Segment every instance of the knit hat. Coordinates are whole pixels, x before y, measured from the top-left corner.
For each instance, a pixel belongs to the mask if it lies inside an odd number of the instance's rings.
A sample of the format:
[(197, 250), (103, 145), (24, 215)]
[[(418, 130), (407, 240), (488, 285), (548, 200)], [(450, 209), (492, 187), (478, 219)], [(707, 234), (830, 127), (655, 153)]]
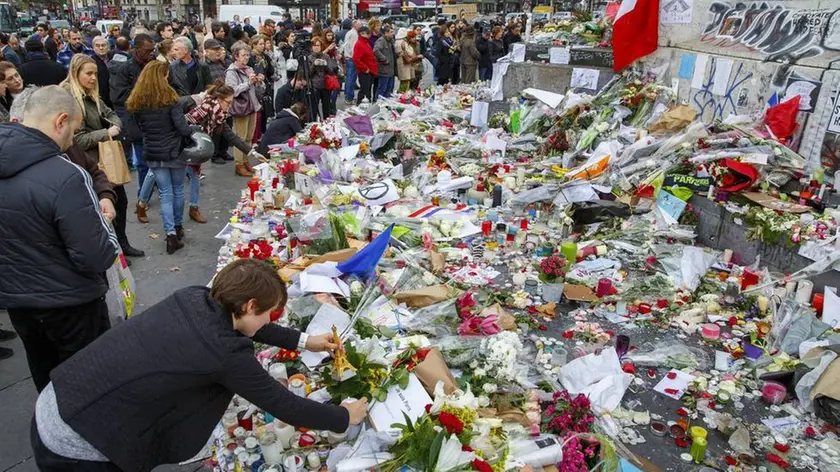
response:
[(44, 45), (40, 40), (32, 38), (34, 39), (28, 39), (24, 44), (24, 49), (28, 52), (44, 52)]
[(417, 32), (414, 30), (412, 30), (408, 32), (406, 36), (409, 39), (415, 39), (417, 35)]
[(370, 28), (366, 26), (363, 26), (358, 29), (358, 34), (360, 35), (364, 33), (366, 33), (370, 34), (371, 32)]

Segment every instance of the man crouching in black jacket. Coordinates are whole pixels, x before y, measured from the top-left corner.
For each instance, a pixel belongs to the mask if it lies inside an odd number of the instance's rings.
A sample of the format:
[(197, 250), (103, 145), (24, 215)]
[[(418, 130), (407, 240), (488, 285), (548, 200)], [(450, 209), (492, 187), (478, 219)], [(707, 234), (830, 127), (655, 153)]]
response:
[(82, 119), (79, 107), (70, 94), (56, 86), (47, 86), (32, 92), (23, 109), (23, 124), (11, 123), (0, 126), (0, 222), (0, 279), (0, 306), (6, 307), (13, 325), (24, 345), (33, 381), (39, 392), (49, 383), (50, 371), (88, 344), (110, 327), (105, 299), (108, 286), (103, 273), (113, 264), (118, 248), (117, 239), (101, 213), (90, 175), (83, 169), (70, 161), (64, 153), (72, 143), (74, 134)]
[(332, 335), (311, 336), (270, 323), (270, 313), (286, 305), (286, 286), (270, 264), (253, 259), (239, 259), (218, 272), (210, 288), (196, 286), (182, 289), (110, 331), (52, 372), (52, 381), (38, 398), (31, 436), (36, 464), (43, 470), (93, 470), (151, 471), (155, 466), (187, 460), (199, 452), (221, 418), (235, 393), (286, 423), (305, 428), (341, 432), (365, 419), (368, 403), (364, 400), (338, 406), (322, 404), (293, 394), (270, 376), (255, 357), (253, 341), (294, 350), (326, 351), (336, 349)]

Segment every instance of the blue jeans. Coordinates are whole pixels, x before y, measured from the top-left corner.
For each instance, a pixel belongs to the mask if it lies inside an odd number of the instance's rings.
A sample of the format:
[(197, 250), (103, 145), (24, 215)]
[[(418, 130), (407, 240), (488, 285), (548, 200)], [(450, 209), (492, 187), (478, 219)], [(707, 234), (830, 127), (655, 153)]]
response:
[(145, 181), (145, 178), (149, 171), (143, 156), (143, 147), (141, 143), (132, 143), (133, 157), (133, 163), (137, 170), (138, 182), (138, 198), (147, 202), (149, 198), (140, 198), (141, 193), (140, 191), (142, 183)]
[(345, 96), (345, 100), (350, 101), (354, 101), (356, 78), (357, 80), (357, 70), (354, 63), (353, 63), (352, 59), (346, 59), (346, 71), (345, 90), (344, 94)]
[(200, 191), (200, 174), (191, 166), (186, 166), (186, 175), (190, 182), (189, 186), (190, 188), (190, 193), (189, 204), (190, 208), (199, 207)]
[(395, 78), (393, 76), (389, 77), (384, 77), (380, 76), (379, 78), (377, 90), (375, 96), (387, 98), (391, 97), (392, 93), (394, 89), (395, 82)]
[(144, 180), (142, 181), (138, 191), (138, 200), (147, 203), (150, 201), (156, 181), (154, 173), (148, 171)]
[(163, 223), (164, 232), (168, 235), (175, 234), (175, 226), (182, 226), (185, 199), (184, 194), (185, 167), (179, 168), (151, 168), (150, 170), (155, 177), (159, 189), (161, 206), (160, 210)]
[(483, 81), (488, 81), (492, 79), (492, 71), (493, 71), (492, 67), (488, 67), (490, 68), (479, 68), (479, 79)]

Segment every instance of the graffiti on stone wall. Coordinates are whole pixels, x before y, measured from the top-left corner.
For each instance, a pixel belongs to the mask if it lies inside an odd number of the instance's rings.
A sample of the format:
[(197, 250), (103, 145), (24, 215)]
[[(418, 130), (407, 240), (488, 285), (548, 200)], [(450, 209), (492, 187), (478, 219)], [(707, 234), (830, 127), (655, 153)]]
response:
[(753, 77), (753, 73), (745, 70), (743, 63), (739, 63), (729, 78), (723, 95), (717, 96), (712, 91), (715, 87), (715, 80), (717, 61), (712, 61), (711, 68), (708, 78), (704, 80), (702, 87), (693, 95), (693, 101), (701, 119), (706, 122), (724, 119), (727, 115), (737, 113), (736, 109), (744, 105), (738, 103), (745, 101), (739, 97), (737, 91), (742, 85)]
[(709, 20), (703, 29), (701, 35), (701, 41), (722, 48), (741, 47), (761, 54), (763, 60), (782, 63), (772, 81), (774, 86), (782, 88), (789, 77), (790, 67), (803, 59), (819, 56), (829, 51), (840, 51), (840, 10), (823, 9), (809, 10), (796, 10), (769, 1), (730, 4), (726, 2), (714, 1), (709, 8)]

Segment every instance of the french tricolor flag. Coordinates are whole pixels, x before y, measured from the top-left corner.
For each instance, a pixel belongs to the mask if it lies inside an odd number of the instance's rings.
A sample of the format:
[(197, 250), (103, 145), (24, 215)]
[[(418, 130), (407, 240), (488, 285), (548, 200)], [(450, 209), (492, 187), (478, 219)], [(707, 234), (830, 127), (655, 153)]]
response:
[(614, 72), (620, 71), (640, 58), (652, 53), (657, 49), (658, 45), (659, 0), (624, 0), (619, 9), (613, 27)]

